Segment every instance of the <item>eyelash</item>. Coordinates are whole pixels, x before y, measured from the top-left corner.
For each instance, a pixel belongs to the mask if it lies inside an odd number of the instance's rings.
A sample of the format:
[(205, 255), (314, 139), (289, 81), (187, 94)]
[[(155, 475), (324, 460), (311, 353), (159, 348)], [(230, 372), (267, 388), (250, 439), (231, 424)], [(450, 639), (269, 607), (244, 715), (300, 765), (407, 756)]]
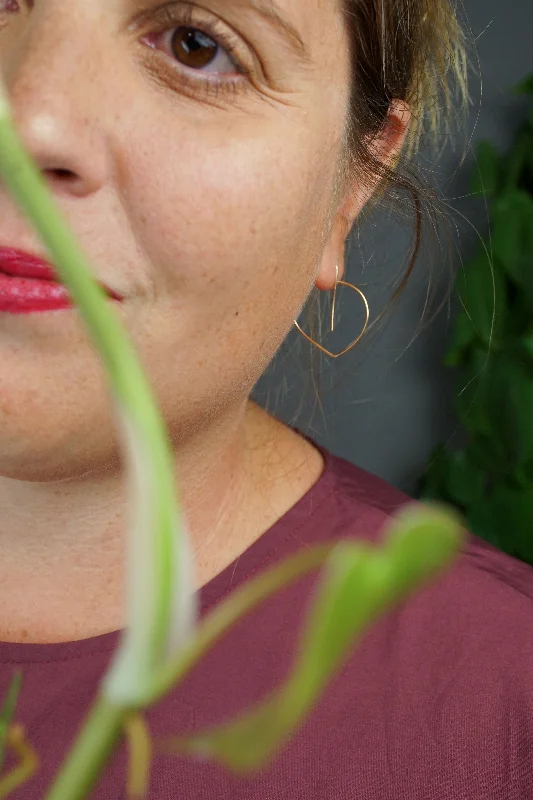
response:
[[(224, 50), (230, 58), (239, 74), (239, 77), (220, 79), (222, 78), (193, 77), (194, 71), (188, 71), (186, 67), (170, 67), (174, 78), (177, 74), (183, 84), (196, 94), (200, 89), (205, 92), (206, 99), (210, 97), (217, 97), (222, 93), (234, 95), (245, 83), (243, 79), (250, 75), (251, 71), (243, 64), (237, 53), (236, 39), (229, 34), (225, 28), (215, 21), (208, 22), (196, 18), (195, 8), (191, 5), (179, 6), (164, 6), (155, 12), (156, 31), (151, 32), (157, 36), (171, 30), (175, 31), (180, 27), (189, 27), (205, 34)], [(6, 7), (5, 12), (9, 14), (16, 10)], [(171, 57), (167, 56), (166, 61), (172, 61)], [(11, 0), (6, 0), (8, 6)], [(175, 60), (174, 64), (180, 63)]]
[[(196, 19), (194, 8), (189, 5), (181, 8), (167, 7), (159, 9), (155, 16), (157, 29), (151, 35), (159, 35), (166, 32), (175, 31), (180, 27), (187, 27), (205, 34), (224, 50), (229, 57), (240, 76), (228, 78), (196, 77), (195, 71), (184, 66), (174, 66), (180, 63), (176, 60), (170, 68), (175, 75), (187, 86), (194, 91), (202, 90), (208, 98), (212, 96), (218, 97), (222, 93), (235, 94), (244, 82), (243, 79), (251, 73), (237, 55), (237, 46), (234, 38), (220, 25), (215, 21), (208, 22)], [(165, 58), (172, 61), (171, 56)]]

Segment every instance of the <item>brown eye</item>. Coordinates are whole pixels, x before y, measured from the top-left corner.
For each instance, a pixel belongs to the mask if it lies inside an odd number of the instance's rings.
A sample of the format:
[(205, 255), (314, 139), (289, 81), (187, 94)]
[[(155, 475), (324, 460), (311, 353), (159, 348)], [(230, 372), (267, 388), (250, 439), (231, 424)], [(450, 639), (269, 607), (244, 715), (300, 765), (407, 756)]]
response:
[(219, 48), (216, 42), (198, 29), (181, 26), (176, 29), (170, 43), (170, 46), (176, 58), (185, 66), (189, 68), (196, 69), (208, 66), (217, 56)]
[(226, 87), (232, 95), (246, 83), (245, 78), (250, 72), (240, 59), (238, 38), (230, 33), (223, 24), (214, 20), (198, 23), (191, 9), (187, 11), (181, 8), (172, 12), (166, 6), (157, 25), (157, 30), (142, 37), (140, 41), (155, 50), (161, 50), (175, 71), (177, 80), (191, 88), (206, 92), (213, 92), (217, 98)]

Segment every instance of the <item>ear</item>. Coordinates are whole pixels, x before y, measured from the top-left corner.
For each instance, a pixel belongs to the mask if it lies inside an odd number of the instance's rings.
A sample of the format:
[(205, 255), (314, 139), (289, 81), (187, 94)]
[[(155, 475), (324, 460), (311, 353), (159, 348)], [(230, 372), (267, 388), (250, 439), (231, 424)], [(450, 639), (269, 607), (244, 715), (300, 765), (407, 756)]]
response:
[[(369, 185), (367, 181), (364, 185), (356, 176), (335, 216), (330, 236), (323, 254), (320, 268), (315, 280), (315, 286), (322, 291), (334, 289), (336, 277), (336, 266), (339, 266), (339, 281), (344, 277), (346, 240), (353, 226), (355, 220), (378, 187), (379, 177)], [(369, 145), (373, 154), (386, 166), (394, 167), (400, 155), (408, 130), (411, 116), (409, 107), (402, 101), (394, 100), (391, 104), (385, 124), (379, 134)]]

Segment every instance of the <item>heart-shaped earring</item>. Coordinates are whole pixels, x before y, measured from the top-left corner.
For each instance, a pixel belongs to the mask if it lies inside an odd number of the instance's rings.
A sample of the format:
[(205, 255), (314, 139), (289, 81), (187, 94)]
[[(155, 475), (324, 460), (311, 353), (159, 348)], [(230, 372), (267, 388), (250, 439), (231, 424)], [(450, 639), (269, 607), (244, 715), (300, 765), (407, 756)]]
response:
[(366, 298), (362, 291), (356, 286), (346, 282), (338, 280), (338, 265), (336, 265), (336, 280), (334, 289), (334, 293), (332, 305), (331, 320), (331, 333), (334, 329), (334, 320), (337, 286), (342, 285), (350, 288), (356, 291), (361, 297), (364, 303), (366, 312), (366, 318), (364, 326), (361, 332), (355, 340), (347, 347), (339, 353), (335, 354), (330, 352), (317, 342), (315, 341), (304, 332), (296, 320), (294, 320), (295, 326), (306, 339), (327, 355), (333, 358), (337, 358), (341, 356), (358, 344), (365, 332), (368, 324), (370, 313), (368, 303)]

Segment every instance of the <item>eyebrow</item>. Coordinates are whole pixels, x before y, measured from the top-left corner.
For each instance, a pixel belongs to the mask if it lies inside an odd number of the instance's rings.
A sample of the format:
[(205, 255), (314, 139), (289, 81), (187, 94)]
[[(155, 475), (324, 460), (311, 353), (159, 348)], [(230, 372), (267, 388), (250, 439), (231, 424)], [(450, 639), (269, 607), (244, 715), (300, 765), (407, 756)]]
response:
[(272, 28), (286, 39), (297, 56), (307, 64), (311, 64), (311, 58), (301, 37), (297, 29), (283, 15), (281, 10), (274, 0), (250, 0), (250, 5)]
[[(245, 0), (244, 5), (252, 9), (277, 33), (281, 36), (300, 60), (307, 65), (312, 65), (313, 61), (297, 29), (284, 15), (276, 0)], [(139, 21), (149, 17), (154, 4), (155, 0), (132, 0), (140, 6), (136, 19)], [(168, 0), (168, 2), (162, 3), (158, 7), (174, 5), (178, 0)]]

